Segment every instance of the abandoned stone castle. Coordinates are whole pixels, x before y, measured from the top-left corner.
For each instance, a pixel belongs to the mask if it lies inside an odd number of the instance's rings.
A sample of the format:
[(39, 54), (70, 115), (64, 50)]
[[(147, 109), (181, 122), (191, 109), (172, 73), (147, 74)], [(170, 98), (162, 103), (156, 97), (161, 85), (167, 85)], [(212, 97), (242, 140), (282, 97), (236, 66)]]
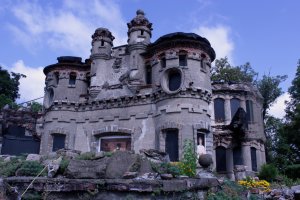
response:
[(138, 10), (136, 16), (128, 24), (128, 43), (121, 46), (113, 47), (114, 36), (107, 28), (97, 28), (92, 37), (92, 45), (90, 58), (84, 61), (79, 57), (64, 56), (58, 58), (58, 63), (44, 67), (46, 81), (44, 103), (45, 115), (38, 121), (37, 131), (41, 136), (40, 154), (46, 154), (61, 148), (73, 149), (83, 151), (98, 151), (133, 150), (138, 153), (140, 149), (155, 149), (165, 151), (169, 154), (171, 162), (179, 160), (182, 156), (184, 140), (189, 139), (195, 141), (195, 145), (201, 145), (205, 147), (206, 153), (213, 156), (215, 170), (232, 178), (234, 165), (244, 165), (249, 173), (256, 172), (265, 161), (265, 152), (264, 145), (265, 139), (262, 116), (262, 97), (254, 86), (247, 84), (211, 83), (211, 63), (215, 58), (215, 53), (208, 40), (196, 34), (178, 32), (164, 35), (151, 44), (152, 26), (142, 10)]

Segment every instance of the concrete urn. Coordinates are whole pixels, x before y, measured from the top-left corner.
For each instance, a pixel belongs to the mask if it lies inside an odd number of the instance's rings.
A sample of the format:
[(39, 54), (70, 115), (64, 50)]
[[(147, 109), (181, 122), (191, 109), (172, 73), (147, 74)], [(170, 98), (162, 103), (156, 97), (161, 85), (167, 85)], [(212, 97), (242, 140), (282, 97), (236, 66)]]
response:
[(204, 154), (200, 155), (198, 159), (198, 163), (204, 168), (206, 168), (210, 166), (213, 162), (212, 157), (210, 154)]

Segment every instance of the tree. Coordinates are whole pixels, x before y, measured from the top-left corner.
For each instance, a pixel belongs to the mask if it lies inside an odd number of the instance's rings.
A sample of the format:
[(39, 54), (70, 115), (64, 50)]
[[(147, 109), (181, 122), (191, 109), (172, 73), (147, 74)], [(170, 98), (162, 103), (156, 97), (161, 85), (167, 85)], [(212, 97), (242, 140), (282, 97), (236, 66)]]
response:
[(0, 108), (3, 108), (4, 105), (13, 103), (19, 96), (19, 80), (26, 77), (25, 75), (18, 73), (11, 72), (11, 73), (4, 69), (0, 66)]
[(287, 78), (287, 76), (286, 75), (280, 76), (281, 75), (273, 76), (269, 75), (263, 75), (262, 79), (258, 80), (257, 83), (258, 90), (259, 90), (264, 99), (263, 102), (263, 119), (265, 119), (268, 109), (269, 109), (279, 96), (283, 94), (282, 88), (279, 87), (280, 83), (286, 80)]
[(243, 65), (237, 66), (235, 67), (230, 64), (227, 57), (219, 59), (215, 60), (215, 65), (212, 69), (212, 76), (211, 78), (213, 82), (237, 83), (244, 83), (248, 82), (252, 83), (255, 82), (255, 78), (257, 77), (258, 73), (254, 71), (249, 62), (248, 62)]
[(289, 144), (290, 144), (290, 148), (291, 148), (296, 157), (296, 161), (294, 162), (299, 162), (300, 160), (300, 60), (299, 58), (298, 62), (296, 74), (294, 79), (293, 79), (291, 87), (287, 90), (290, 96), (290, 100), (287, 104), (286, 110), (286, 121), (285, 132), (284, 136)]

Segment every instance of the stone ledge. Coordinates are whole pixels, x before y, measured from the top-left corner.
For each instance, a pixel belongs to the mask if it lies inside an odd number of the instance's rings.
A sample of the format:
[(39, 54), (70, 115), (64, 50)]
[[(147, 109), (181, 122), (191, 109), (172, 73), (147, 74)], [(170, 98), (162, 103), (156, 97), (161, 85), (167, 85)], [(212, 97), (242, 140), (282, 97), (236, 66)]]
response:
[[(147, 180), (125, 179), (77, 179), (55, 178), (48, 178), (40, 177), (35, 180), (30, 189), (40, 192), (46, 191), (50, 192), (65, 192), (92, 191), (97, 189), (111, 191), (119, 191), (126, 192), (124, 191), (141, 192), (154, 192), (160, 190), (163, 192), (173, 192), (195, 190), (205, 190), (211, 187), (215, 187), (219, 185), (218, 179), (214, 178), (210, 178), (192, 179), (180, 180), (176, 179), (168, 180)], [(8, 178), (4, 178), (3, 181), (11, 186), (17, 186), (21, 192), (22, 191), (25, 190), (30, 183), (35, 177), (10, 177)]]

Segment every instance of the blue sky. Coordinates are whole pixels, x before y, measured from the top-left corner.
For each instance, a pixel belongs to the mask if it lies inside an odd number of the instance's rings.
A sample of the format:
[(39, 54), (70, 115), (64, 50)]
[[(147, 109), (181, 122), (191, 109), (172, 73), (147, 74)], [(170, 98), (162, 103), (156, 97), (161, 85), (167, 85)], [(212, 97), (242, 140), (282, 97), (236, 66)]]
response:
[[(194, 32), (207, 38), (211, 43), (217, 54), (217, 58), (227, 56), (232, 64), (239, 65), (250, 62), (252, 66), (260, 75), (271, 73), (273, 75), (289, 75), (288, 80), (281, 85), (286, 92), (296, 71), (296, 65), (300, 55), (300, 11), (300, 1), (293, 0), (287, 1), (272, 0), (258, 1), (254, 0), (250, 1), (231, 0), (233, 1), (217, 0), (121, 0), (52, 0), (15, 1), (2, 0), (0, 7), (0, 53), (0, 64), (7, 69), (25, 74), (27, 78), (21, 81), (21, 98), (19, 102), (43, 96), (44, 78), (41, 68), (56, 62), (56, 57), (64, 55), (80, 56), (84, 59), (89, 57), (91, 38), (94, 30), (99, 27), (105, 27), (111, 30), (116, 39), (114, 41), (115, 46), (126, 43), (127, 37), (127, 23), (134, 17), (137, 9), (144, 9), (147, 18), (153, 23), (153, 33), (152, 42), (164, 34), (180, 31), (185, 32)], [(282, 116), (285, 99), (289, 99), (286, 94), (279, 98), (277, 104), (272, 108), (272, 113), (277, 116)]]

